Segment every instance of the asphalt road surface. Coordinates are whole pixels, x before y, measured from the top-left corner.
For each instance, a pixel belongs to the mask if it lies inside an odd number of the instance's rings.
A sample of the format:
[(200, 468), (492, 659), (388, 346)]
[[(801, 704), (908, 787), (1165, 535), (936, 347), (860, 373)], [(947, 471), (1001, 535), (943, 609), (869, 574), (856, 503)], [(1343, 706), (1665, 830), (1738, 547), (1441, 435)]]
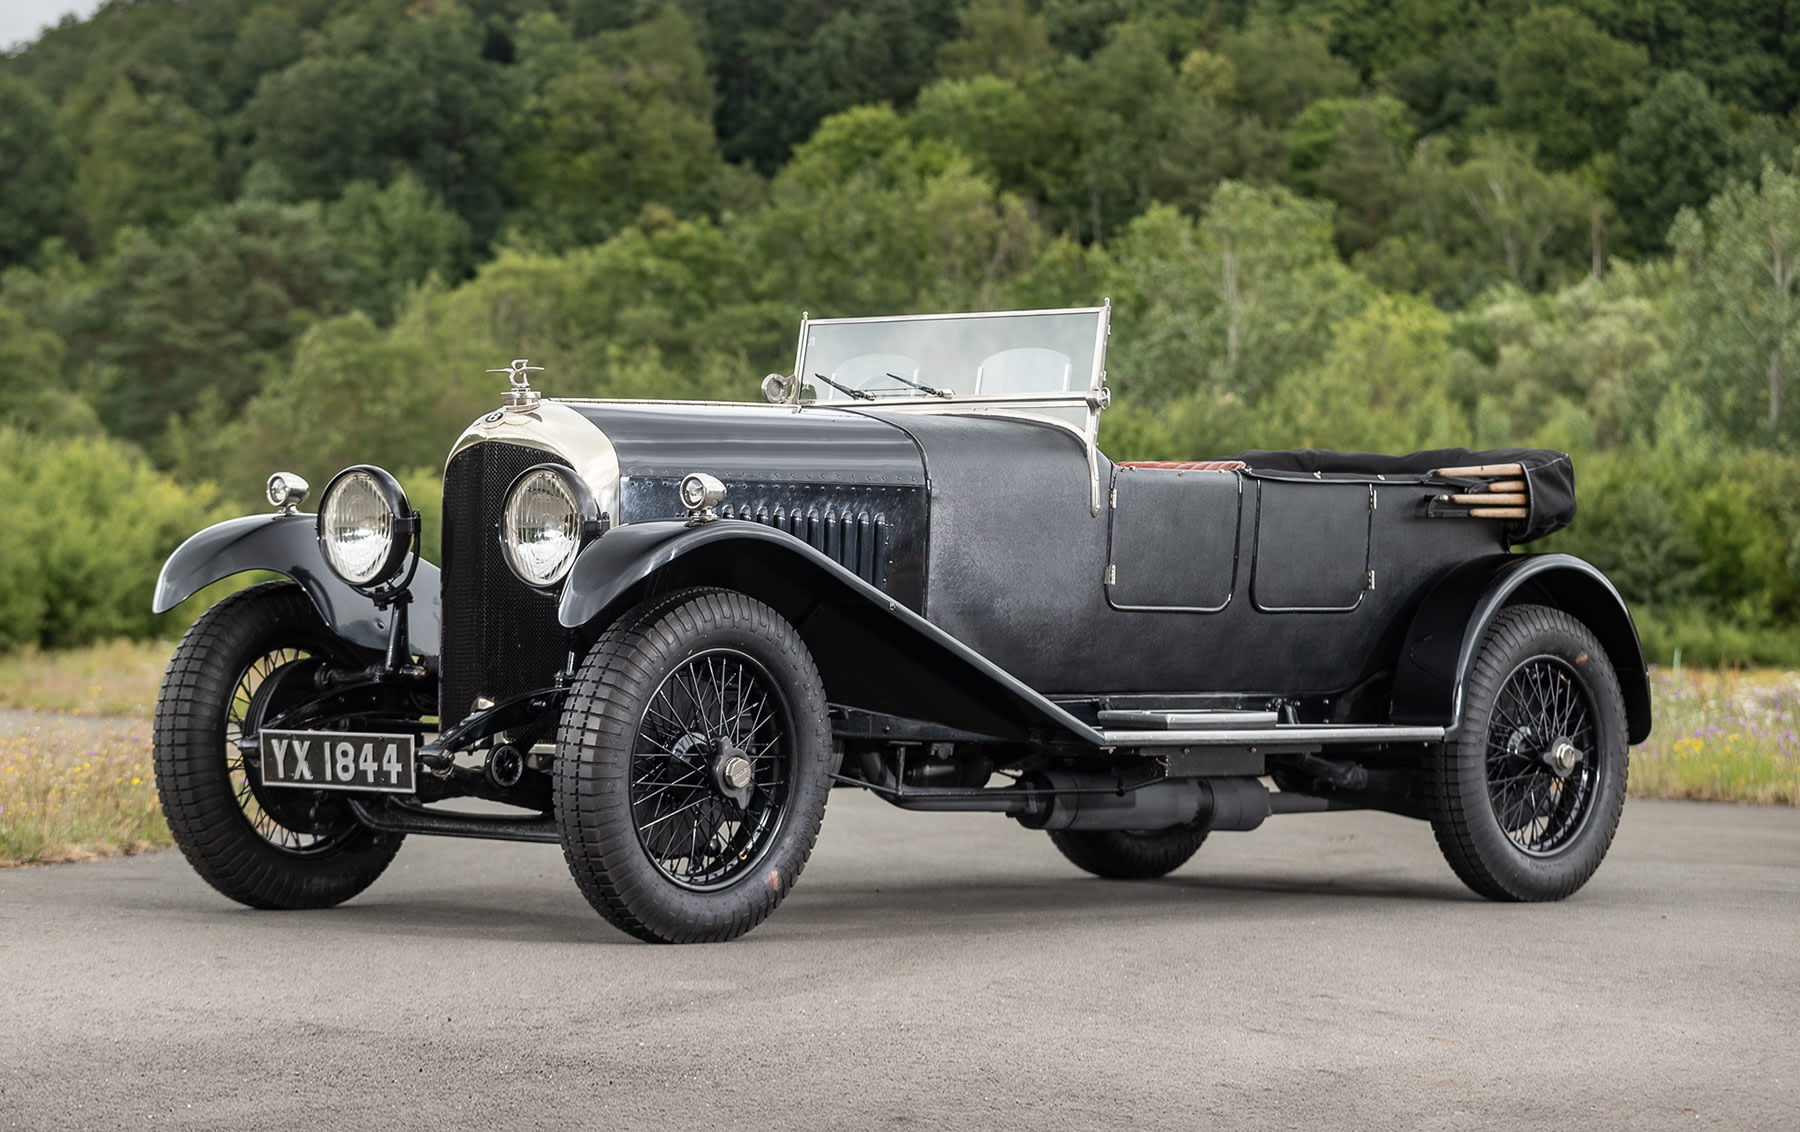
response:
[(905, 815), (863, 795), (835, 792), (819, 848), (793, 894), (766, 924), (736, 944), (657, 948), (613, 932), (581, 901), (556, 848), (414, 838), (371, 891), (332, 912), (257, 913), (208, 890), (176, 854), (0, 872), (0, 1128), (917, 1128), (1793, 1129), (1800, 1126), (1800, 811), (1633, 801), (1609, 860), (1583, 892), (1558, 906), (1500, 906), (1471, 898), (1446, 869), (1425, 825), (1376, 813), (1281, 816), (1254, 834), (1217, 834), (1192, 863), (1162, 882), (1092, 880), (1062, 861), (1045, 838), (990, 815)]

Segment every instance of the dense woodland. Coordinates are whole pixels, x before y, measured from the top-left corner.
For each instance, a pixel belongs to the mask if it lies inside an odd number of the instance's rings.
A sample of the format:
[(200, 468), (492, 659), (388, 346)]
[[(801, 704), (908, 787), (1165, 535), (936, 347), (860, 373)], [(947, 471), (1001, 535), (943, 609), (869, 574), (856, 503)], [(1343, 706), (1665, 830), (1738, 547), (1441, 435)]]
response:
[(753, 398), (763, 373), (788, 367), (799, 317), (1093, 303), (1110, 296), (1116, 312), (1103, 447), (1116, 458), (1215, 457), (1251, 447), (1314, 446), (1370, 450), (1534, 444), (1575, 453), (1582, 507), (1574, 528), (1540, 546), (1583, 554), (1609, 571), (1632, 602), (1655, 660), (1800, 662), (1800, 412), (1788, 382), (1800, 360), (1799, 6), (1775, 2), (1358, 0), (1258, 4), (1169, 0), (116, 0), (0, 59), (0, 646), (167, 631), (146, 609), (159, 557), (203, 520), (255, 505), (268, 470), (287, 466), (321, 483), (342, 464), (373, 460), (400, 470), (428, 514), (448, 441), (498, 399), (492, 367), (528, 354), (554, 394)]

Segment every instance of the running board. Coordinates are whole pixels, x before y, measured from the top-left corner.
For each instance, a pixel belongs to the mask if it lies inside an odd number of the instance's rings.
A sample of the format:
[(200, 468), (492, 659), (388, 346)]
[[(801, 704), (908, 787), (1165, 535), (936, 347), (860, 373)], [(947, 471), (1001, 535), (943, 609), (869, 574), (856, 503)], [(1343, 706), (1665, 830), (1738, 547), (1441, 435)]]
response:
[(1442, 743), (1447, 730), (1441, 726), (1353, 725), (1292, 724), (1260, 727), (1214, 727), (1174, 730), (1101, 730), (1102, 745), (1109, 748), (1134, 748), (1160, 756), (1167, 777), (1210, 777), (1261, 776), (1267, 773), (1267, 757), (1278, 755), (1313, 755), (1329, 747), (1361, 747), (1397, 743)]
[(1368, 724), (1292, 724), (1269, 727), (1215, 727), (1156, 730), (1101, 729), (1102, 746), (1113, 747), (1137, 747), (1194, 746), (1249, 748), (1278, 753), (1298, 748), (1332, 746), (1363, 746), (1388, 743), (1437, 743), (1445, 740), (1446, 730), (1443, 726), (1411, 726)]

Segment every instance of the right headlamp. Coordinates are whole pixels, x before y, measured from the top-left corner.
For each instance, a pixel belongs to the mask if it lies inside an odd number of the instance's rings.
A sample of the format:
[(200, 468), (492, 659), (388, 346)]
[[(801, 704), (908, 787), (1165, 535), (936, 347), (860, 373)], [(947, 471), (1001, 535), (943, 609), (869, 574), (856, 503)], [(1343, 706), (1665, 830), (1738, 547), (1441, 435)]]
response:
[(592, 493), (578, 475), (563, 465), (542, 464), (526, 469), (511, 484), (504, 499), (499, 534), (505, 561), (514, 574), (527, 584), (540, 589), (554, 586), (564, 580), (582, 548), (604, 530), (604, 522)]

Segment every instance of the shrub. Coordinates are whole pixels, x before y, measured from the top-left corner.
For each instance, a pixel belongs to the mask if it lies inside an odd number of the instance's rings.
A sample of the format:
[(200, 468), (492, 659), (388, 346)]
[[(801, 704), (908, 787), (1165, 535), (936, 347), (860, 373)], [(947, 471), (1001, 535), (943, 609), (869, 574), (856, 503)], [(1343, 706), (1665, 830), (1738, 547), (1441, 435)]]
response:
[(189, 535), (210, 520), (214, 495), (210, 486), (187, 488), (153, 469), (134, 447), (105, 437), (43, 438), (0, 426), (0, 648), (28, 644), (55, 648), (115, 637), (143, 638), (173, 631), (183, 614), (151, 615), (152, 590), (162, 561)]

